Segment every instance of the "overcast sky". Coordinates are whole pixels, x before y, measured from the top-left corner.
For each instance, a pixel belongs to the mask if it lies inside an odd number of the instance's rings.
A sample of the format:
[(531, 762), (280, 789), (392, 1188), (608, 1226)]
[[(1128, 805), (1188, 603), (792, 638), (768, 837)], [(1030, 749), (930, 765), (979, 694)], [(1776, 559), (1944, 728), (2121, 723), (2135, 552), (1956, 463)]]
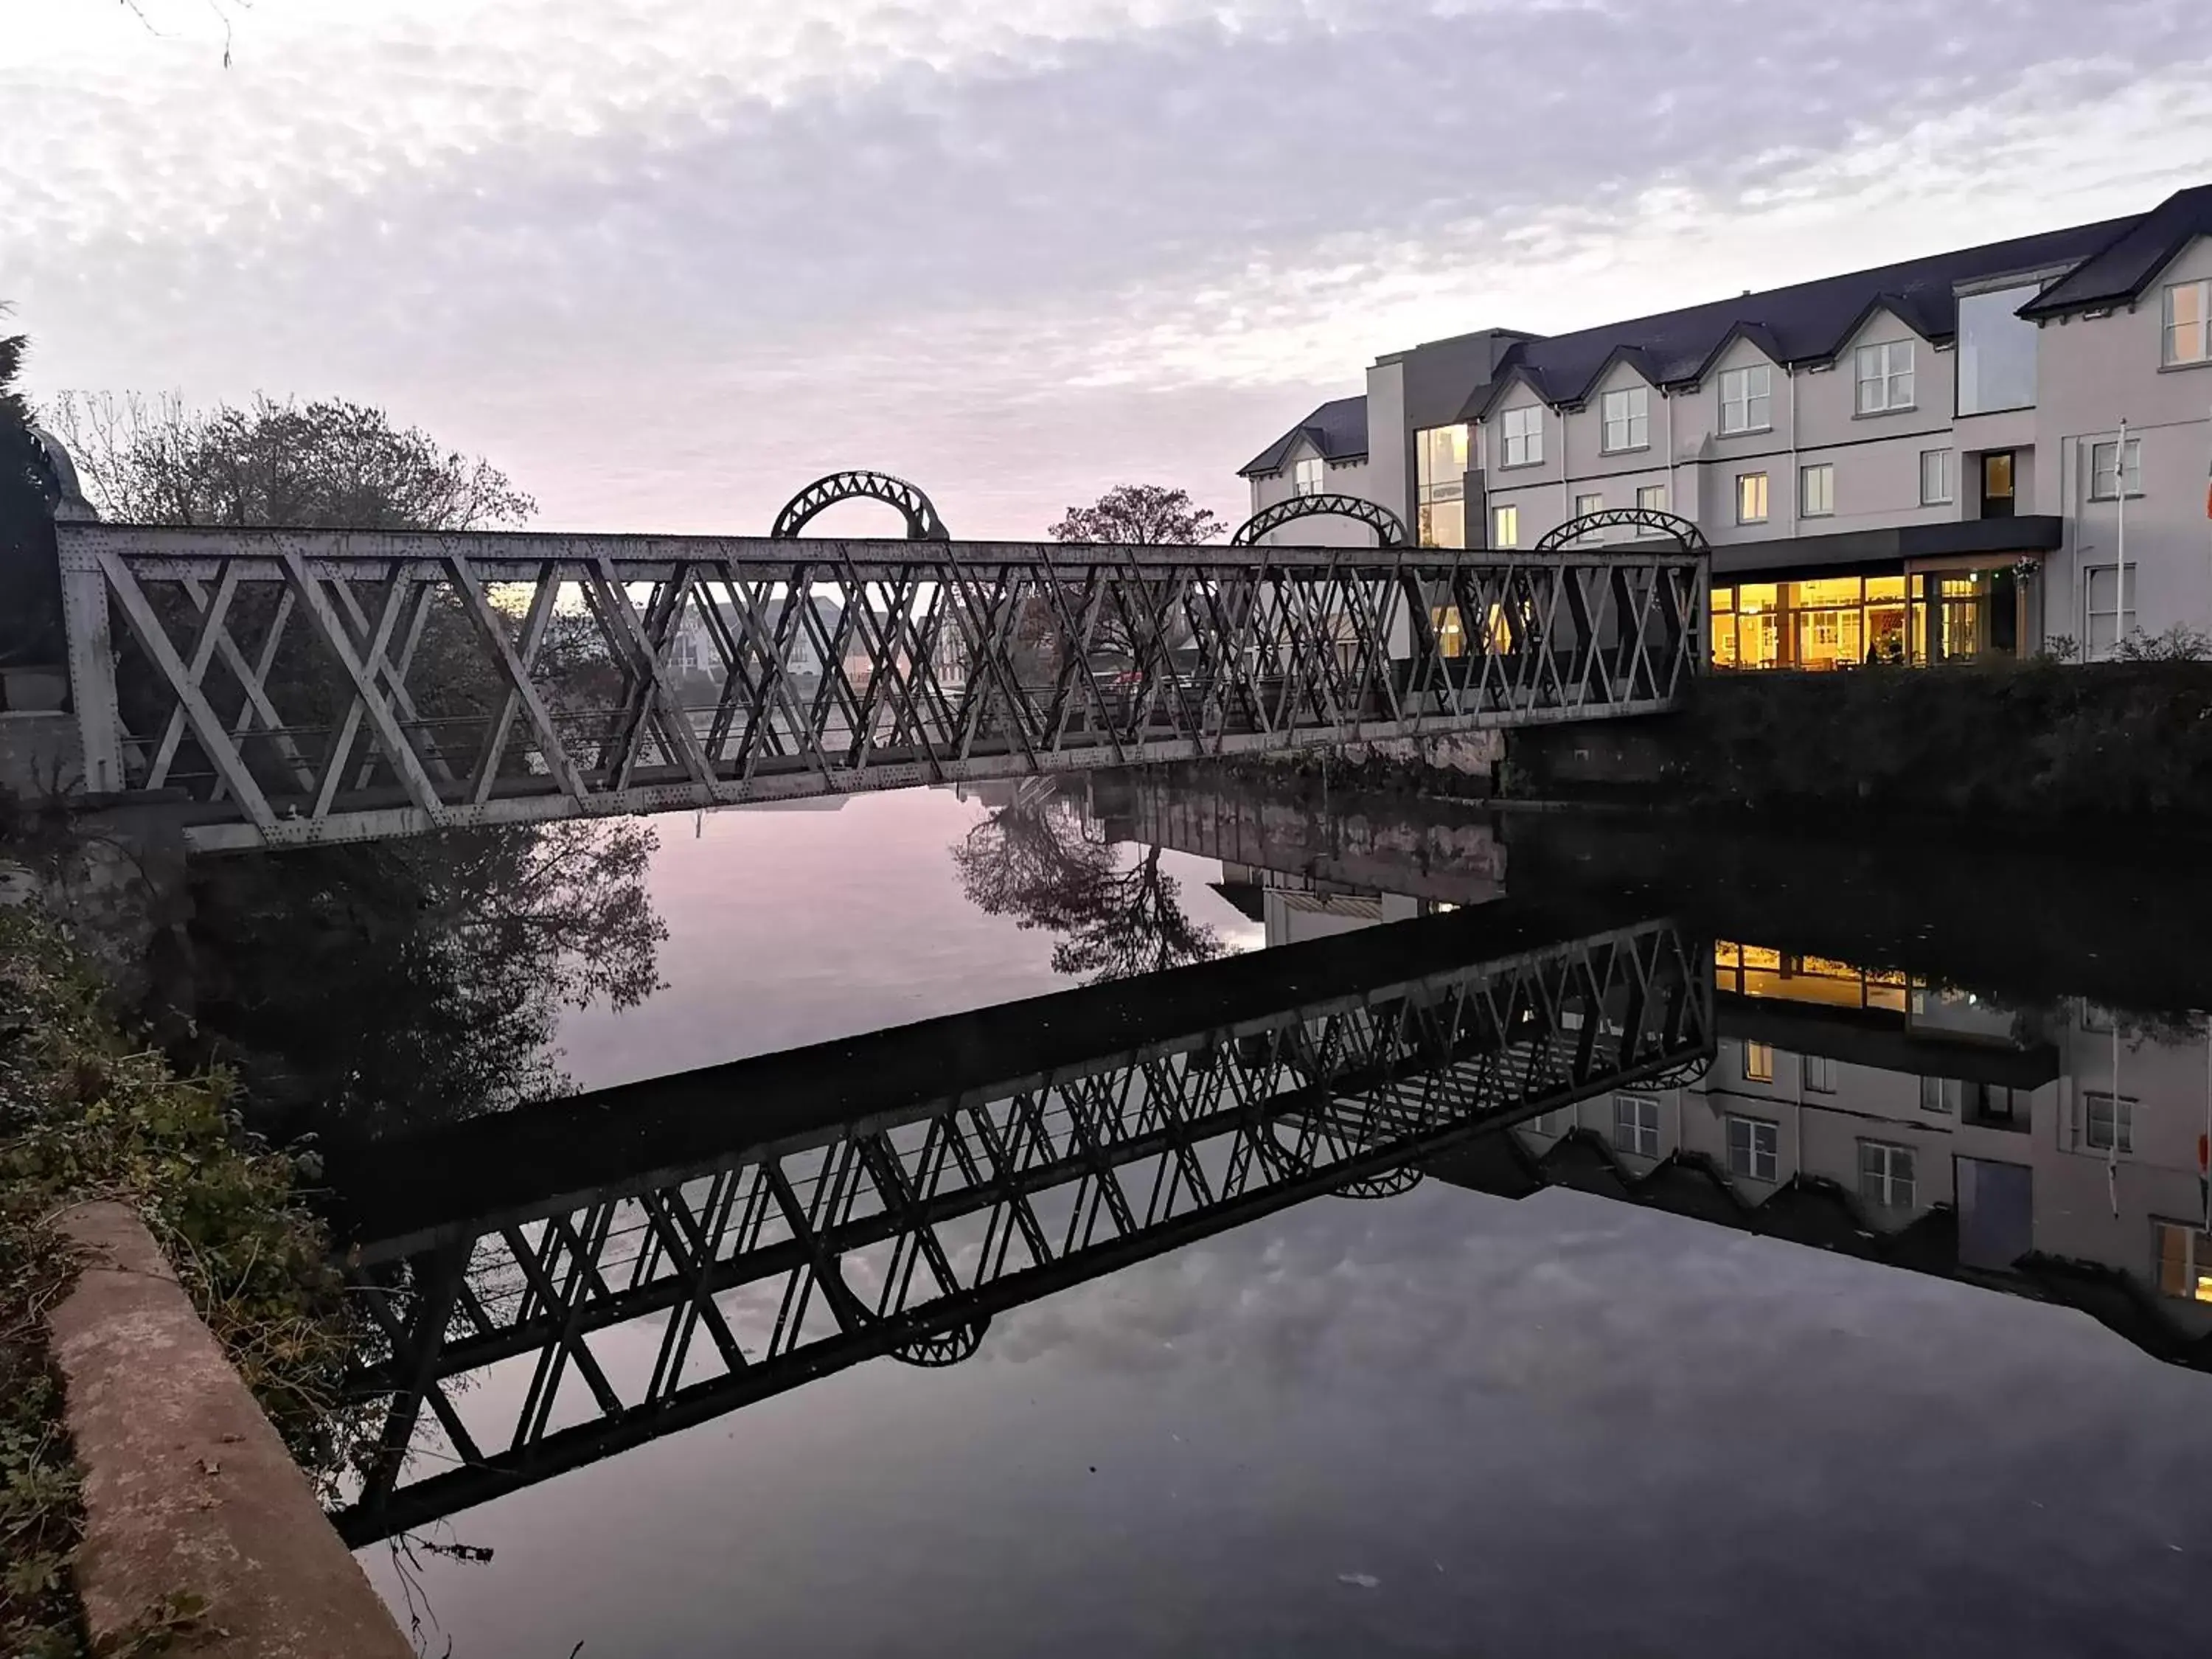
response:
[(31, 388), (352, 396), (492, 458), (538, 496), (546, 525), (759, 532), (796, 487), (831, 467), (872, 465), (922, 483), (957, 534), (1023, 537), (1116, 481), (1171, 482), (1241, 517), (1237, 466), (1382, 352), (1486, 325), (1558, 331), (1887, 259), (2143, 209), (2180, 185), (2212, 181), (2212, 33), (2196, 0), (137, 0), (10, 3), (0, 73), (0, 293), (34, 343)]

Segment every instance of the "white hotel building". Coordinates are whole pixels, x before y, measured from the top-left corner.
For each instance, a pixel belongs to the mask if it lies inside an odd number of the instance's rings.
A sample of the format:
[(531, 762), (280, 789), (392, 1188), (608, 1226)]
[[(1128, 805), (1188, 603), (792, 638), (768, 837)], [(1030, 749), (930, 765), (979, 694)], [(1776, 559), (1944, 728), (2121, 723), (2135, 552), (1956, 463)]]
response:
[[(2108, 656), (2127, 635), (2212, 625), (2212, 185), (2180, 191), (2149, 211), (1549, 337), (1494, 327), (1382, 356), (1367, 370), (1365, 396), (1325, 403), (1243, 467), (1254, 512), (1295, 495), (1350, 494), (1392, 508), (1423, 545), (1525, 548), (1566, 520), (1601, 508), (1655, 507), (1695, 521), (1713, 548), (1714, 655), (1725, 666), (1824, 668), (2023, 654), (2070, 641), (2084, 657)], [(1276, 541), (1359, 545), (1373, 532), (1352, 520), (1316, 516), (1269, 532)]]

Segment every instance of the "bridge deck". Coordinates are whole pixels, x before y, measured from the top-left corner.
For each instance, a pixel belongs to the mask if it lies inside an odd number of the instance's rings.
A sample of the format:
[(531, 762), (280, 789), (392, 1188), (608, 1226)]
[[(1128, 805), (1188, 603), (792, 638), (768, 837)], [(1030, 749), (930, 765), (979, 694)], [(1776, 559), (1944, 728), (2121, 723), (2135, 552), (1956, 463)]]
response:
[(1670, 547), (1510, 552), (580, 535), (227, 530), (70, 523), (58, 526), (75, 699), (92, 790), (168, 805), (202, 850), (363, 839), (447, 827), (655, 811), (1656, 712), (1671, 708), (1705, 657), (1701, 558)]

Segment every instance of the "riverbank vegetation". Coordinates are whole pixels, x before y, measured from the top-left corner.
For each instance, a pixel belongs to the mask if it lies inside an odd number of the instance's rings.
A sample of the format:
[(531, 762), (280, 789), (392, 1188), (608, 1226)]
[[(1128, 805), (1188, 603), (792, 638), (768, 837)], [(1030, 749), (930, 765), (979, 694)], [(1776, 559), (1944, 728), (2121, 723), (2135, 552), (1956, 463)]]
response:
[[(161, 1055), (136, 1045), (103, 1004), (100, 983), (55, 925), (31, 907), (0, 909), (0, 1652), (44, 1658), (81, 1652), (81, 1628), (67, 1577), (79, 1522), (76, 1469), (62, 1419), (60, 1390), (45, 1349), (44, 1314), (66, 1293), (74, 1266), (53, 1221), (72, 1202), (105, 1197), (131, 1203), (162, 1245), (193, 1303), (309, 1474), (333, 1479), (347, 1452), (337, 1386), (353, 1341), (324, 1231), (295, 1192), (294, 1164), (244, 1136), (226, 1073), (179, 1076)], [(177, 1623), (175, 1606), (149, 1611), (149, 1637)]]

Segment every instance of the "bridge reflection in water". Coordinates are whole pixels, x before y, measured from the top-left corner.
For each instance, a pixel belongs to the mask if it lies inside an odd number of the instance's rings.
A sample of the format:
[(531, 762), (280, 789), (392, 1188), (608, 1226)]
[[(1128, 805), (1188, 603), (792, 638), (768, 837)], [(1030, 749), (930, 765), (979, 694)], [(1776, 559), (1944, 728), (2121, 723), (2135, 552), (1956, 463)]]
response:
[[(355, 1545), (406, 1530), (876, 1356), (943, 1365), (975, 1353), (993, 1315), (1311, 1198), (1388, 1196), (1418, 1182), (1423, 1162), (1502, 1126), (1620, 1087), (1694, 1075), (1713, 1053), (1711, 951), (1661, 921), (1564, 937), (1540, 913), (1510, 903), (988, 1009), (610, 1090), (334, 1160), (355, 1244), (349, 1271), (390, 1352), (355, 1380), (358, 1398), (388, 1401), (379, 1447), (337, 1522)], [(495, 1366), (517, 1373), (494, 1388), (465, 1386)]]

